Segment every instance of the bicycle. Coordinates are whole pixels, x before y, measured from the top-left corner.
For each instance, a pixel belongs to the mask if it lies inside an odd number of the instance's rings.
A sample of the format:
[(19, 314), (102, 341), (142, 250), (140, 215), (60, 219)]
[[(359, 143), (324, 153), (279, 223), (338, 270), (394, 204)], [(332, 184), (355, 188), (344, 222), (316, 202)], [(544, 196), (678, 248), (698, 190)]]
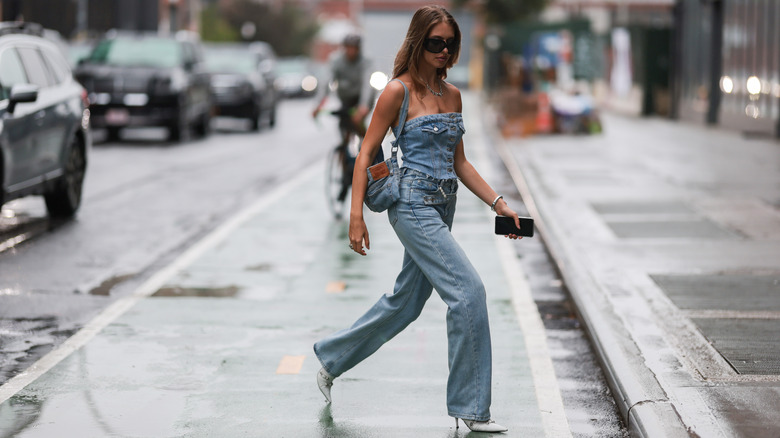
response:
[(328, 206), (335, 219), (343, 219), (347, 196), (351, 187), (355, 161), (362, 141), (361, 131), (365, 131), (361, 127), (357, 126), (352, 119), (354, 108), (343, 108), (330, 113), (339, 118), (339, 128), (342, 140), (328, 153), (327, 162), (325, 188)]

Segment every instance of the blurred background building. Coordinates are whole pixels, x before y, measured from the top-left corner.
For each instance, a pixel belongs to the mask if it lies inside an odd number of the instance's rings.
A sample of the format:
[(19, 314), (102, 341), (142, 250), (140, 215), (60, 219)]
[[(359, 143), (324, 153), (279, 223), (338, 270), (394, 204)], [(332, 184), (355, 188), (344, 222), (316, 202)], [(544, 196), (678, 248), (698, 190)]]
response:
[(201, 0), (2, 0), (2, 21), (22, 20), (36, 22), (49, 29), (55, 30), (67, 39), (99, 34), (112, 29), (167, 32), (179, 30), (199, 31)]
[[(436, 2), (448, 7), (459, 21), (464, 37), (460, 62), (448, 77), (453, 83), (486, 89), (510, 113), (530, 113), (543, 132), (551, 130), (543, 115), (550, 94), (588, 96), (597, 107), (638, 115), (667, 117), (780, 137), (780, 0), (523, 0), (448, 0)], [(267, 41), (280, 56), (306, 56), (321, 62), (327, 59), (347, 32), (362, 31), (366, 53), (375, 60), (377, 69), (390, 73), (393, 59), (414, 10), (430, 1), (410, 0), (2, 0), (2, 20), (21, 19), (38, 22), (69, 40), (94, 37), (110, 29), (140, 30), (164, 33), (185, 29), (199, 32), (204, 41)]]

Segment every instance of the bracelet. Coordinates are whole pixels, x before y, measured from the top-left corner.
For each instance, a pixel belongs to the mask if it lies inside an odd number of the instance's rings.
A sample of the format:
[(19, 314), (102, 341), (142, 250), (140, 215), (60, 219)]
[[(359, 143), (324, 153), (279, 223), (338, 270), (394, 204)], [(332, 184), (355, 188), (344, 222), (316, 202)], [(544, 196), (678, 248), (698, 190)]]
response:
[(498, 195), (493, 201), (491, 205), (491, 211), (495, 211), (495, 207), (498, 201), (503, 198), (503, 195)]

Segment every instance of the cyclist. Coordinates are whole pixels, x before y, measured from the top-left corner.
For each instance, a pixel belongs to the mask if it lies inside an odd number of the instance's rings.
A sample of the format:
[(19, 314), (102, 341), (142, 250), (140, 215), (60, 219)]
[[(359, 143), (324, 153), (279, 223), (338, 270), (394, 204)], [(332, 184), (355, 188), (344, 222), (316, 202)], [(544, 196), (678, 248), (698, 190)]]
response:
[[(362, 139), (366, 131), (364, 120), (369, 112), (374, 100), (374, 89), (370, 86), (371, 61), (362, 55), (360, 35), (352, 33), (346, 36), (342, 43), (342, 50), (338, 52), (330, 59), (330, 77), (325, 81), (318, 94), (318, 103), (313, 112), (314, 118), (321, 111), (327, 99), (331, 83), (335, 84), (336, 93), (341, 103), (341, 109), (335, 113), (340, 117), (339, 125), (343, 137), (341, 142), (345, 145), (349, 142), (349, 135), (356, 134)], [(348, 190), (351, 185), (352, 173), (355, 157), (346, 154), (344, 158), (343, 187), (338, 197), (339, 202), (344, 201)], [(377, 157), (378, 162), (384, 159), (380, 153)]]

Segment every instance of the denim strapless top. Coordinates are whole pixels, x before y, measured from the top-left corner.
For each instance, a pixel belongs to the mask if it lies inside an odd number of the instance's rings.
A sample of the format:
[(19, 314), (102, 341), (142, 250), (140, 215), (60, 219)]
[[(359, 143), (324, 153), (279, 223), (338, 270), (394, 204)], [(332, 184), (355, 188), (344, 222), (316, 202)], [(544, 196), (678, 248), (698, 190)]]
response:
[(454, 152), (465, 131), (461, 113), (444, 113), (421, 116), (405, 122), (402, 134), (398, 140), (398, 144), (403, 154), (403, 166), (422, 172), (436, 179), (452, 179), (457, 178), (454, 169)]

